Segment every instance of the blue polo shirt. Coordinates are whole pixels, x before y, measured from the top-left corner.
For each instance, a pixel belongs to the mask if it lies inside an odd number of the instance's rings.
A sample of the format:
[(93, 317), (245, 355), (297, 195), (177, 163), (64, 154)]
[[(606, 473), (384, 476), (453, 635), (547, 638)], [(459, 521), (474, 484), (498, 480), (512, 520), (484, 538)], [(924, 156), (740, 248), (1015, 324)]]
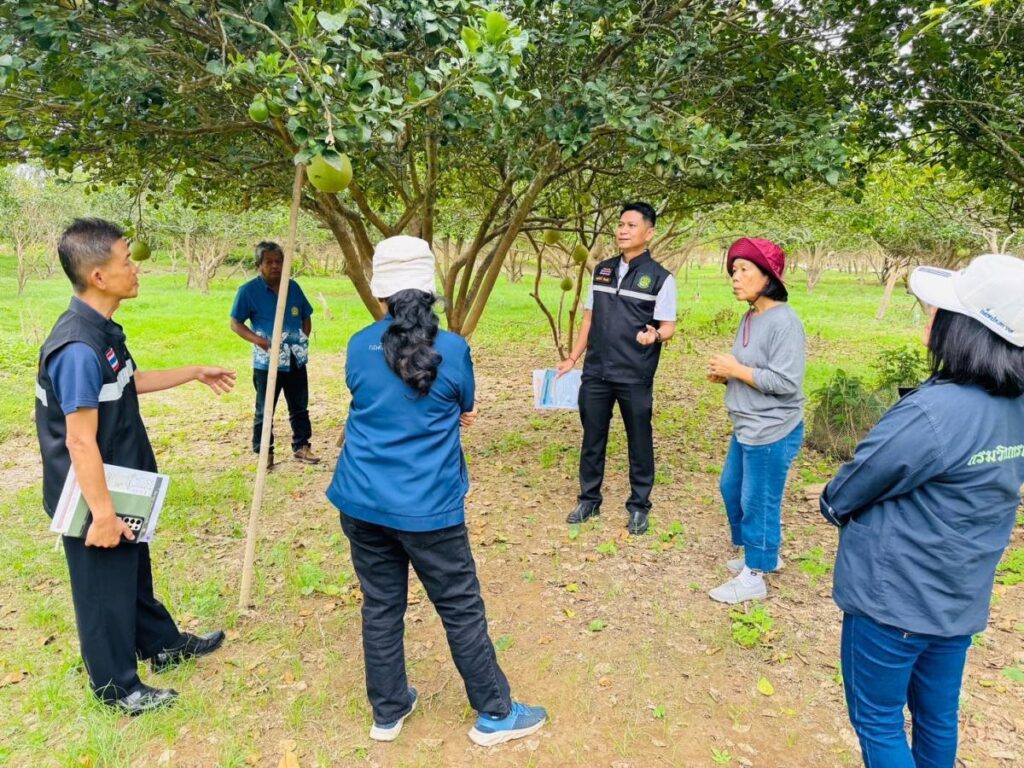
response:
[[(230, 315), (233, 319), (243, 324), (248, 322), (251, 330), (258, 335), (268, 339), (272, 338), (277, 299), (277, 293), (258, 275), (238, 288)], [(290, 280), (284, 319), (282, 342), (278, 362), (278, 371), (290, 370), (290, 360), (293, 355), (298, 367), (306, 366), (308, 359), (308, 338), (302, 331), (304, 320), (313, 314), (313, 308), (297, 282)], [(253, 344), (253, 368), (259, 370), (269, 370), (269, 353)]]
[(345, 443), (326, 496), (336, 507), (350, 517), (404, 531), (432, 531), (464, 523), (464, 498), (470, 485), (461, 445), (459, 415), (473, 408), (475, 391), (473, 367), (469, 348), (463, 337), (440, 330), (433, 346), (442, 358), (435, 380), (428, 394), (422, 397), (402, 381), (385, 360), (380, 339), (392, 321), (390, 315), (354, 335), (349, 342), (346, 361), (346, 383), (353, 397), (345, 429)]

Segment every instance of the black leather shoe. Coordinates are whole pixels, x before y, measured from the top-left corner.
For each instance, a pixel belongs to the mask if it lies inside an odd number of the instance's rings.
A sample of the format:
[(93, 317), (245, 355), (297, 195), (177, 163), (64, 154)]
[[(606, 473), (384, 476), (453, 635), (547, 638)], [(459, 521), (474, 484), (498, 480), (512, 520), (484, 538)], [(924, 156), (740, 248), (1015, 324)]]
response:
[(571, 524), (579, 524), (591, 518), (600, 514), (600, 505), (589, 502), (579, 502), (572, 512), (566, 517), (566, 523)]
[(151, 662), (153, 672), (161, 672), (171, 668), (186, 660), (209, 654), (218, 649), (222, 644), (226, 635), (222, 629), (199, 636), (183, 632), (184, 644), (177, 648), (164, 651), (155, 655)]
[(629, 510), (629, 519), (627, 525), (628, 532), (633, 535), (640, 535), (645, 533), (648, 529), (648, 520), (649, 512), (646, 510)]
[(135, 716), (171, 705), (178, 698), (178, 693), (172, 689), (156, 689), (143, 684), (138, 688), (129, 694), (114, 701), (109, 705), (130, 716)]

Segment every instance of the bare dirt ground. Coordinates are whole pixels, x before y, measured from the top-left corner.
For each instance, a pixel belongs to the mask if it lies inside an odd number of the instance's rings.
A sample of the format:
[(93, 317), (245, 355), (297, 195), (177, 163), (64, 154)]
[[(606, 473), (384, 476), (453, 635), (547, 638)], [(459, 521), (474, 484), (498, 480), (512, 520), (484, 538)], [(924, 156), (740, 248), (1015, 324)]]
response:
[[(699, 383), (700, 348), (667, 353), (657, 380), (656, 435), (659, 471), (652, 530), (644, 537), (626, 537), (622, 504), (628, 494), (624, 437), (620, 426), (612, 435), (602, 516), (573, 537), (562, 520), (574, 503), (580, 430), (575, 413), (535, 413), (526, 372), (548, 353), (500, 348), (476, 350), (480, 419), (464, 438), (474, 483), (466, 513), (499, 657), (518, 699), (548, 706), (552, 721), (533, 738), (490, 750), (477, 749), (465, 737), (473, 719), (436, 615), (413, 576), (406, 642), (410, 681), (420, 689), (421, 704), (393, 745), (368, 741), (356, 584), (320, 587), (308, 574), (313, 564), (335, 585), (337, 574), (352, 571), (335, 512), (322, 496), (334, 465), (332, 439), (343, 413), (341, 362), (317, 360), (311, 371), (317, 448), (327, 459), (318, 468), (287, 464), (271, 474), (261, 530), (256, 611), (237, 618), (222, 652), (170, 677), (185, 707), (199, 707), (197, 717), (183, 720), (175, 736), (146, 741), (126, 765), (227, 765), (225, 744), (237, 744), (238, 764), (274, 767), (292, 753), (300, 766), (605, 766), (612, 768), (733, 765), (762, 768), (859, 766), (857, 743), (848, 724), (837, 665), (840, 615), (830, 598), (831, 572), (837, 535), (818, 515), (814, 489), (827, 477), (828, 463), (806, 451), (797, 461), (785, 500), (784, 570), (772, 577), (765, 607), (774, 623), (754, 648), (735, 643), (729, 607), (711, 602), (705, 592), (727, 578), (724, 562), (731, 554), (716, 483), (729, 432), (718, 391)], [(969, 768), (1024, 766), (1024, 686), (1000, 674), (1007, 667), (1024, 664), (1024, 587), (997, 587), (989, 630), (971, 651), (962, 694), (960, 763)], [(251, 390), (241, 371), (239, 394), (219, 403), (193, 387), (154, 396), (145, 410), (164, 472), (191, 477), (199, 489), (254, 461), (246, 451)], [(189, 582), (213, 583), (227, 622), (236, 600), (249, 488), (220, 510), (203, 512), (168, 531), (153, 547), (159, 591), (173, 604), (185, 601)], [(25, 437), (0, 448), (0, 494), (11, 494), (37, 483), (36, 445)], [(6, 638), (32, 631), (24, 602), (39, 583), (0, 584), (0, 618)], [(62, 560), (56, 559), (52, 579), (42, 586), (70, 601)], [(22, 697), (44, 682), (31, 676), (0, 691), (2, 697)], [(71, 621), (53, 643), (75, 644)], [(287, 436), (283, 405), (277, 420), (279, 439)], [(121, 721), (119, 731), (131, 740), (134, 722)], [(187, 613), (178, 617), (186, 627), (200, 624)], [(40, 511), (39, 540), (49, 540)], [(1019, 525), (1011, 547), (1024, 544)]]

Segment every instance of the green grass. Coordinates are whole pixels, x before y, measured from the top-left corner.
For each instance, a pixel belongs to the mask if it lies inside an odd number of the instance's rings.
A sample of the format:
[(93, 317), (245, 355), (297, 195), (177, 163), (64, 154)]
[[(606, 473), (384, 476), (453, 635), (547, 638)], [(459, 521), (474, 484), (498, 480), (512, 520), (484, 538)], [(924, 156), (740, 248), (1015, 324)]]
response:
[[(243, 382), (249, 377), (250, 348), (230, 331), (228, 315), (236, 289), (247, 276), (214, 279), (207, 294), (185, 290), (185, 273), (172, 274), (156, 259), (144, 265), (139, 298), (125, 302), (114, 318), (125, 327), (133, 354), (142, 369), (201, 363), (234, 366)], [(912, 298), (897, 290), (885, 322), (873, 320), (882, 291), (875, 280), (864, 281), (844, 273), (828, 273), (809, 295), (796, 275), (791, 284), (791, 303), (804, 322), (810, 347), (806, 388), (808, 393), (825, 382), (835, 367), (873, 378), (872, 364), (881, 348), (905, 345), (919, 334)], [(0, 437), (32, 433), (32, 404), (23, 394), (32, 389), (38, 347), (69, 300), (70, 288), (63, 275), (29, 282), (22, 297), (16, 297), (14, 258), (0, 255)], [(538, 365), (555, 363), (556, 358), (545, 321), (528, 293), (533, 283), (526, 280), (514, 285), (501, 279), (472, 341), (477, 355), (498, 354), (510, 343), (536, 349)], [(727, 280), (716, 267), (691, 268), (688, 281), (679, 284), (680, 342), (669, 347), (669, 354), (677, 354), (695, 339), (717, 339), (725, 352), (745, 307), (734, 300)], [(340, 354), (351, 335), (370, 319), (347, 279), (297, 276), (314, 307), (312, 357)], [(542, 294), (557, 299), (559, 281), (546, 278)], [(658, 417), (671, 431), (679, 414), (665, 414)], [(332, 317), (327, 320), (323, 301)]]

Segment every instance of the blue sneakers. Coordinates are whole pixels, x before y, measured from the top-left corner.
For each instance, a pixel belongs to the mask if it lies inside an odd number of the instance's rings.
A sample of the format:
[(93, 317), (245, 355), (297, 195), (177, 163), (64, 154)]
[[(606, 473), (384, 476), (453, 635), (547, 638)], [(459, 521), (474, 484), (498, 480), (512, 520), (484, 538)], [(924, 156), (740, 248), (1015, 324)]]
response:
[(530, 735), (539, 730), (547, 720), (547, 711), (542, 707), (529, 706), (513, 701), (510, 713), (502, 719), (482, 712), (479, 716), (475, 725), (469, 732), (469, 738), (478, 745), (488, 747)]
[(410, 687), (409, 692), (411, 699), (411, 706), (407, 713), (392, 723), (381, 724), (375, 722), (370, 731), (370, 738), (377, 741), (387, 742), (394, 741), (401, 732), (404, 721), (415, 709), (418, 698), (416, 688)]

